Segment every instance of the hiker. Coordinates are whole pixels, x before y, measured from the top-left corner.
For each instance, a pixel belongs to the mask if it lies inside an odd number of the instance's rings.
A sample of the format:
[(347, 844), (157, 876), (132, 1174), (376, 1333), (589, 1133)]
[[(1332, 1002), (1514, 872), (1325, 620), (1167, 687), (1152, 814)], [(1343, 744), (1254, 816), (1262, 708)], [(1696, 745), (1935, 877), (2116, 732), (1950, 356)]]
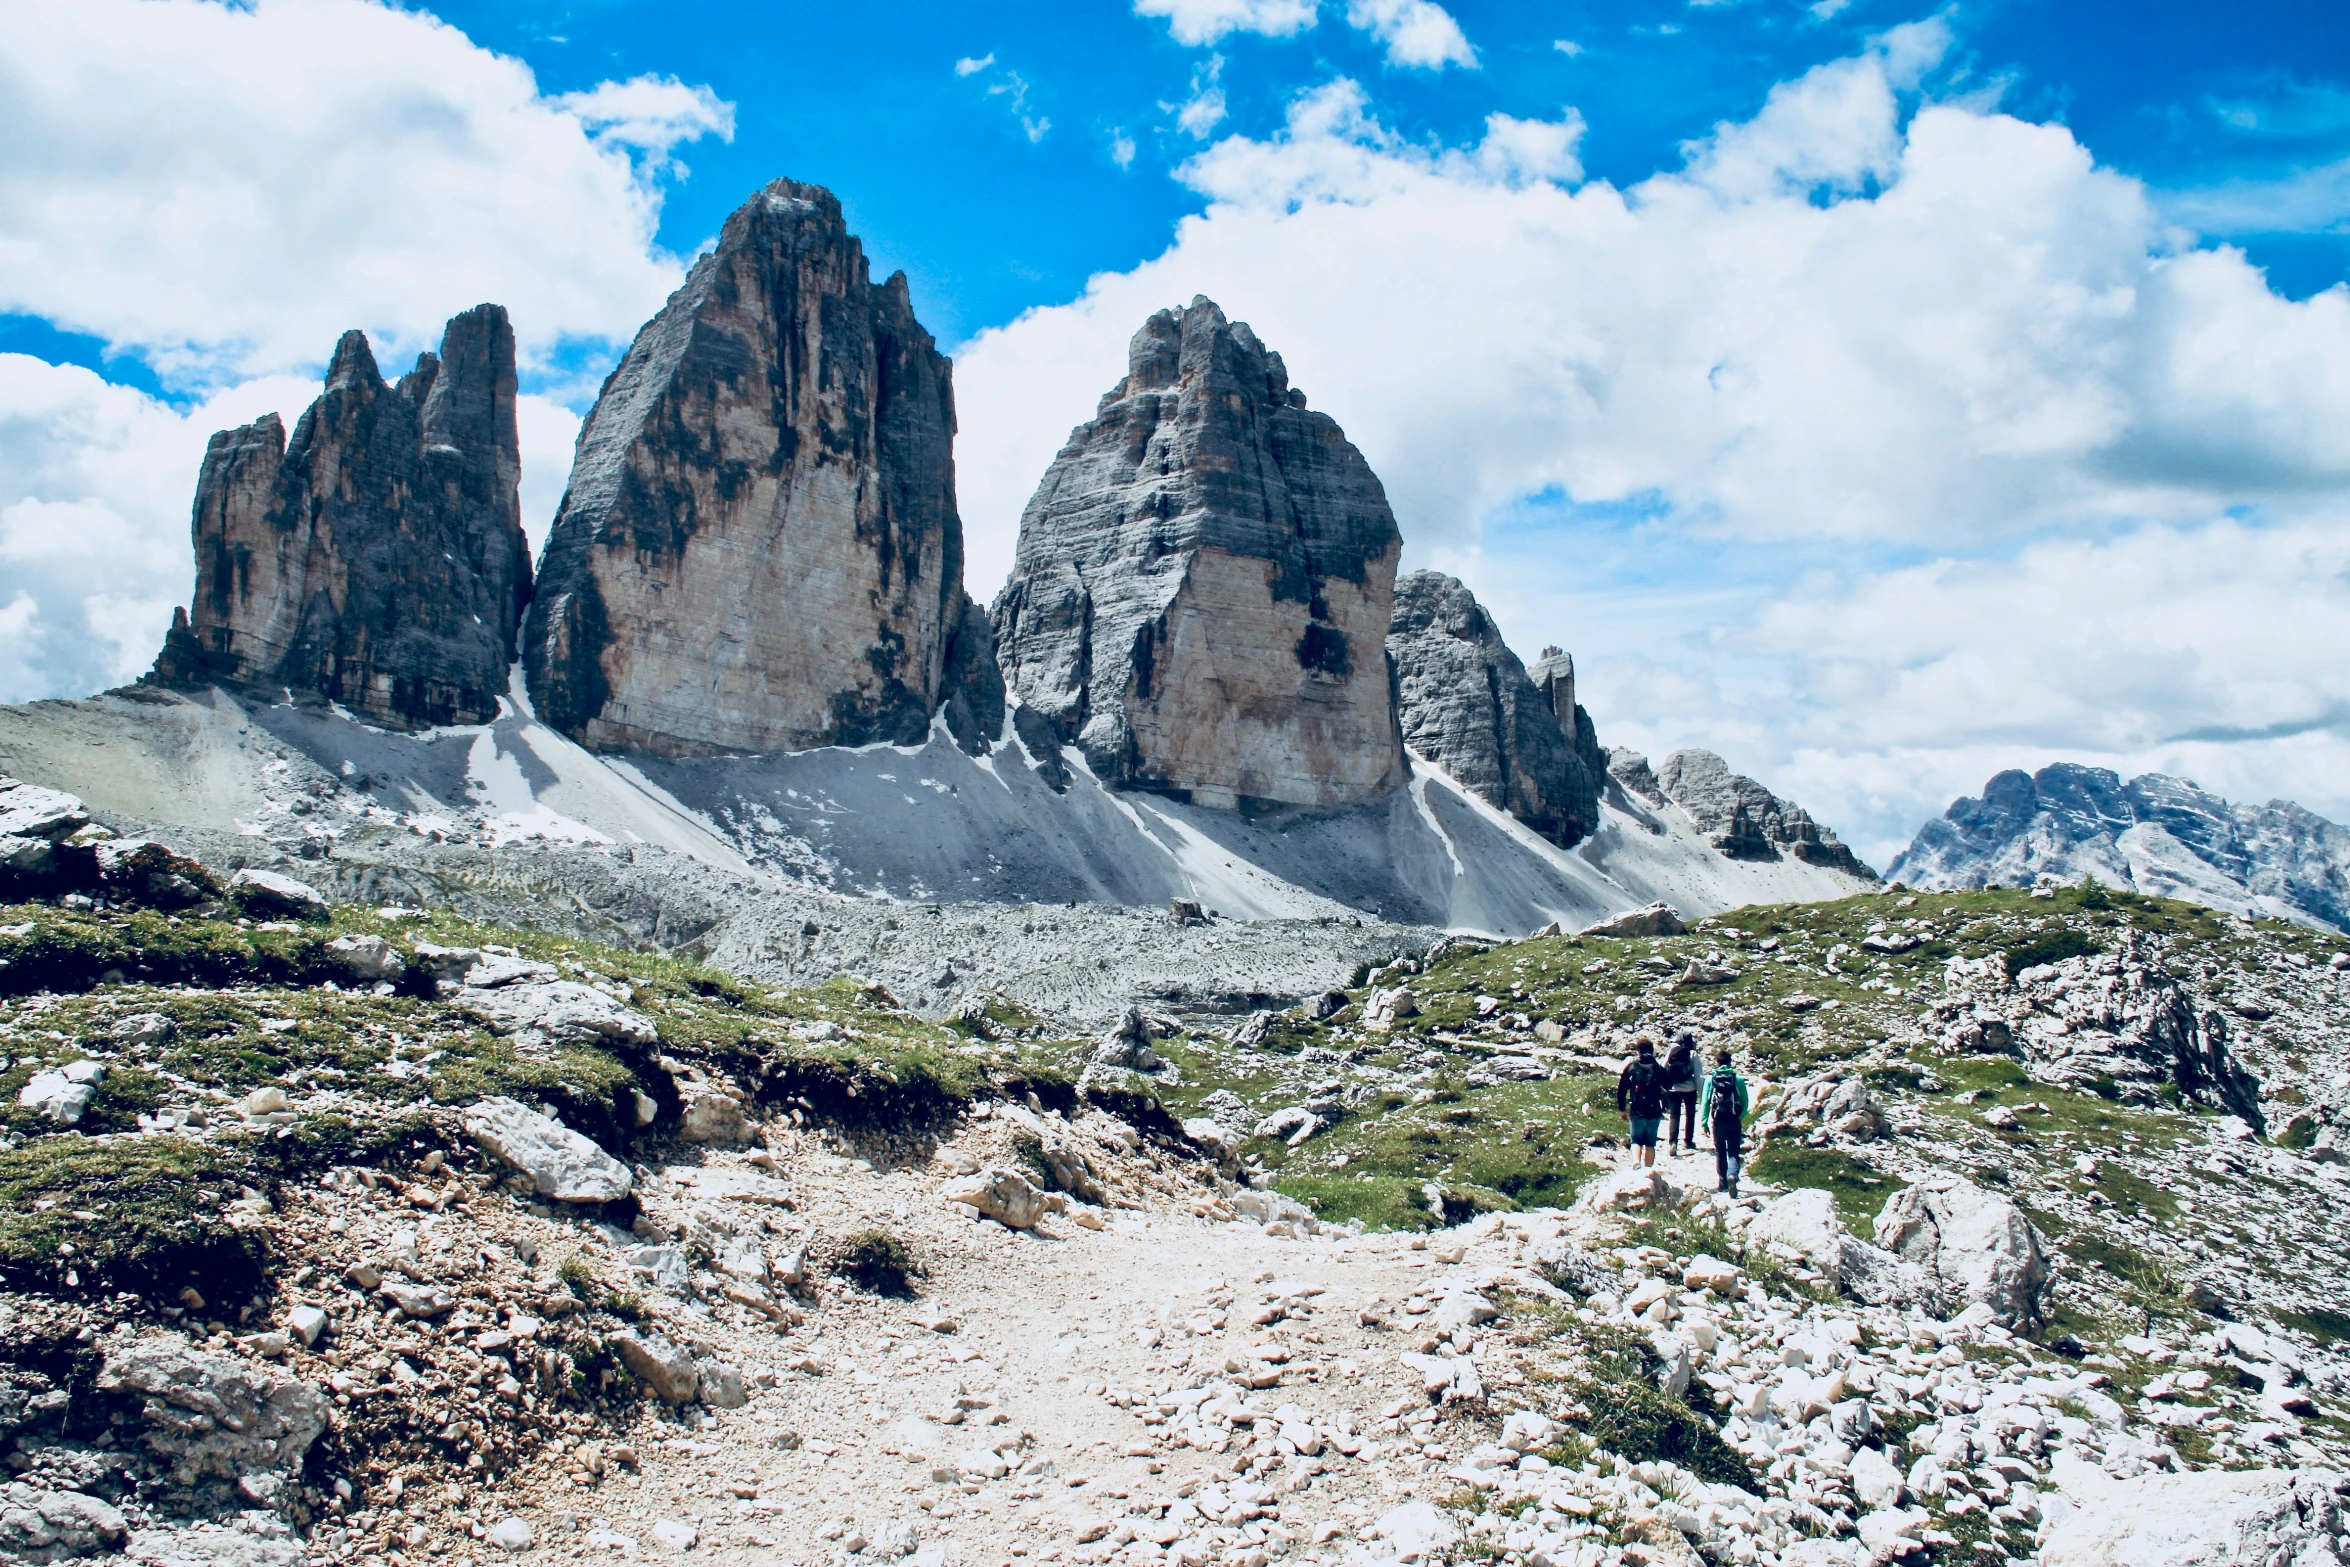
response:
[(1664, 1071), (1655, 1058), (1655, 1042), (1644, 1036), (1636, 1040), (1638, 1053), (1620, 1075), (1616, 1096), (1618, 1112), (1627, 1115), (1636, 1166), (1654, 1168), (1657, 1135), (1663, 1113)]
[(1737, 1198), (1742, 1167), (1743, 1119), (1750, 1105), (1749, 1089), (1732, 1065), (1732, 1051), (1726, 1046), (1718, 1052), (1716, 1069), (1706, 1078), (1699, 1113), (1712, 1134), (1717, 1170), (1717, 1190)]
[(1698, 1078), (1702, 1063), (1693, 1034), (1682, 1030), (1676, 1036), (1664, 1064), (1664, 1107), (1669, 1153), (1696, 1152)]

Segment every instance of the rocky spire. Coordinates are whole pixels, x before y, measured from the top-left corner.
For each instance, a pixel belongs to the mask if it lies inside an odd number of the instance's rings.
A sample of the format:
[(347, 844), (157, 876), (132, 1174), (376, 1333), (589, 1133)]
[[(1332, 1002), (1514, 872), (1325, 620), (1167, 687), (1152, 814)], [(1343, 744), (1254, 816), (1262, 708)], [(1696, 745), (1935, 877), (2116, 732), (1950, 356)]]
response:
[(686, 755), (920, 739), (944, 697), (948, 653), (963, 625), (962, 534), (954, 499), (951, 366), (913, 316), (903, 273), (876, 287), (832, 193), (778, 179), (728, 218), (716, 248), (640, 332), (585, 423), (568, 489), (548, 543), (525, 637), (528, 688), (541, 718), (592, 747)]
[[(1575, 733), (1577, 704), (1573, 658), (1560, 647), (1545, 646), (1530, 675), (1531, 682), (1542, 694), (1562, 730), (1570, 736)], [(1599, 761), (1600, 769), (1604, 773), (1604, 754)]]
[(1094, 773), (1114, 785), (1159, 790), (1226, 807), (1253, 801), (1325, 806), (1356, 802), (1393, 789), (1405, 776), (1385, 654), (1400, 536), (1378, 479), (1332, 418), (1309, 410), (1278, 356), (1203, 297), (1152, 316), (1131, 340), (1129, 372), (1058, 454), (1024, 513), (1014, 574), (993, 608), (998, 652), (1023, 739), (1050, 769), (1062, 744), (1078, 745)]
[(383, 381), (364, 333), (348, 331), (337, 344), (321, 397), (304, 413), (289, 441), (277, 414), (211, 437), (200, 475), (192, 520), (198, 576), (193, 604), (177, 614), (151, 681), (292, 689), (331, 699), (376, 722), (428, 724), (486, 720), (507, 688), (520, 618), (530, 593), (529, 552), (519, 521), (514, 339), (504, 308), (485, 304), (451, 319), (439, 355), (425, 354), (395, 386)]
[[(1460, 581), (1439, 573), (1420, 570), (1398, 580), (1387, 650), (1396, 672), (1397, 707), (1405, 741), (1413, 750), (1483, 798), (1561, 846), (1572, 846), (1596, 828), (1607, 766), (1588, 715), (1573, 705), (1571, 665), (1556, 648), (1546, 650), (1544, 667), (1553, 671), (1549, 690), (1529, 675), (1488, 614)], [(1551, 703), (1563, 692), (1565, 711), (1555, 714)], [(1563, 682), (1552, 665), (1566, 663)]]

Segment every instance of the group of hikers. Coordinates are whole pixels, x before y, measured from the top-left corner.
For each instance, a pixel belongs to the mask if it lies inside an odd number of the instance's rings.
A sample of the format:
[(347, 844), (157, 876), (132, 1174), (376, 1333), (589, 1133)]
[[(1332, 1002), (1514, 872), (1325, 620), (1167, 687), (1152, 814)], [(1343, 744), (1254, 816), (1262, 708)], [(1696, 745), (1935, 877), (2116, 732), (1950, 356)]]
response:
[(1663, 1061), (1657, 1059), (1655, 1041), (1643, 1035), (1636, 1040), (1637, 1053), (1620, 1074), (1616, 1092), (1617, 1111), (1628, 1118), (1634, 1158), (1640, 1168), (1654, 1167), (1660, 1125), (1668, 1128), (1668, 1152), (1696, 1151), (1696, 1128), (1701, 1121), (1709, 1129), (1715, 1156), (1718, 1190), (1737, 1197), (1743, 1159), (1743, 1125), (1750, 1103), (1748, 1087), (1733, 1065), (1733, 1052), (1725, 1046), (1717, 1053), (1715, 1069), (1700, 1080), (1701, 1056), (1693, 1034), (1680, 1031)]

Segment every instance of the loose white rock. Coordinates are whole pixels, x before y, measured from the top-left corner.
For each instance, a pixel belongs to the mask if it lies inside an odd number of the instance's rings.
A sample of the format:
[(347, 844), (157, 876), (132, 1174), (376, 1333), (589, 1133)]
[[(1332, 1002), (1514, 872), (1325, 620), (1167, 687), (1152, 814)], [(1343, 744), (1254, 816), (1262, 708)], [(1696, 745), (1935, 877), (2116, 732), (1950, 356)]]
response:
[(634, 1186), (632, 1173), (589, 1138), (509, 1098), (491, 1098), (478, 1103), (466, 1112), (466, 1129), (484, 1149), (530, 1177), (537, 1193), (563, 1201), (607, 1203), (629, 1195)]

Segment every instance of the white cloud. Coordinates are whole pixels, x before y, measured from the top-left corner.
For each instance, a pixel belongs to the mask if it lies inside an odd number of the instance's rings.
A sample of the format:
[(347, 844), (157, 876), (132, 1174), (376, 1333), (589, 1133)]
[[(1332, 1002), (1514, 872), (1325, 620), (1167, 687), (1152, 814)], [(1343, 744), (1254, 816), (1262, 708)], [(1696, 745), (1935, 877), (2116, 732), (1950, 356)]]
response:
[(202, 387), (319, 364), (341, 329), (366, 326), (387, 364), (434, 343), (447, 316), (487, 299), (509, 304), (526, 359), (538, 359), (563, 338), (624, 341), (681, 280), (680, 263), (655, 245), (660, 177), (684, 142), (732, 133), (732, 108), (701, 88), (651, 76), (549, 98), (522, 63), (487, 51), (428, 15), (361, 0), (80, 0), (73, 6), (12, 5), (0, 42), (0, 268), (0, 308), (35, 315), (143, 356), (177, 384)]
[(1581, 57), (1586, 51), (1585, 46), (1576, 41), (1562, 38), (1553, 41), (1553, 49), (1570, 58)]
[(955, 62), (954, 71), (958, 77), (968, 77), (986, 69), (995, 63), (995, 56), (992, 51), (985, 56), (960, 58)]
[(1192, 96), (1176, 110), (1176, 123), (1181, 130), (1196, 139), (1204, 139), (1227, 115), (1227, 100), (1218, 83), (1224, 63), (1222, 55), (1212, 55), (1204, 66), (1193, 73)]
[(2189, 776), (2217, 792), (2253, 803), (2281, 796), (2350, 820), (2350, 506), (2336, 501), (2262, 526), (2227, 518), (2189, 525), (2144, 527), (2103, 539), (2047, 539), (2004, 559), (1948, 559), (1851, 578), (1796, 583), (1744, 623), (1718, 633), (1721, 656), (1767, 672), (1773, 691), (1756, 716), (1724, 716), (1758, 766), (1778, 767), (1798, 793), (1828, 809), (1888, 860), (1920, 821), (2000, 769), (2063, 760)]
[(1433, 0), (1349, 0), (1347, 16), (1348, 25), (1368, 33), (1386, 47), (1387, 61), (1393, 65), (1441, 70), (1448, 65), (1477, 68), (1477, 54), (1453, 17)]
[(712, 134), (731, 142), (735, 125), (733, 104), (720, 99), (707, 87), (686, 85), (673, 78), (643, 76), (621, 82), (607, 81), (586, 92), (561, 95), (551, 101), (580, 121), (598, 145), (638, 153), (658, 166), (667, 165), (674, 147)]
[[(1400, 516), (1410, 564), (1443, 563), (1488, 596), (1522, 652), (1555, 639), (1576, 648), (1608, 738), (1654, 746), (1705, 742), (1854, 830), (1874, 852), (1998, 768), (2067, 752), (2188, 770), (2211, 787), (2349, 809), (2350, 745), (2311, 717), (2335, 710), (2343, 650), (2291, 627), (2350, 624), (2336, 598), (2345, 568), (2319, 544), (2350, 521), (2350, 288), (2289, 302), (2232, 249), (2192, 249), (2134, 180), (2101, 168), (2064, 128), (1914, 94), (1948, 36), (1930, 23), (1782, 86), (1757, 115), (1690, 146), (1684, 167), (1625, 189), (1576, 181), (1576, 120), (1492, 123), (1476, 146), (1422, 146), (1385, 128), (1355, 85), (1338, 81), (1300, 97), (1278, 135), (1222, 139), (1181, 170), (1209, 202), (1160, 256), (973, 341), (958, 361), (963, 499), (975, 593), (989, 594), (1009, 561), (1020, 509), (1058, 444), (1123, 370), (1125, 339), (1150, 311), (1203, 292), (1252, 325), (1371, 458)], [(1490, 534), (1492, 519), (1547, 494), (1555, 521)], [(1661, 588), (1641, 556), (1661, 550), (1690, 574)], [(2236, 507), (2270, 525), (2210, 521)]]
[(1169, 20), (1171, 37), (1188, 46), (1207, 46), (1237, 32), (1272, 37), (1288, 37), (1311, 28), (1317, 19), (1317, 0), (1134, 0), (1135, 15)]
[(1109, 151), (1112, 162), (1122, 170), (1131, 168), (1138, 151), (1136, 140), (1121, 128), (1111, 132)]

